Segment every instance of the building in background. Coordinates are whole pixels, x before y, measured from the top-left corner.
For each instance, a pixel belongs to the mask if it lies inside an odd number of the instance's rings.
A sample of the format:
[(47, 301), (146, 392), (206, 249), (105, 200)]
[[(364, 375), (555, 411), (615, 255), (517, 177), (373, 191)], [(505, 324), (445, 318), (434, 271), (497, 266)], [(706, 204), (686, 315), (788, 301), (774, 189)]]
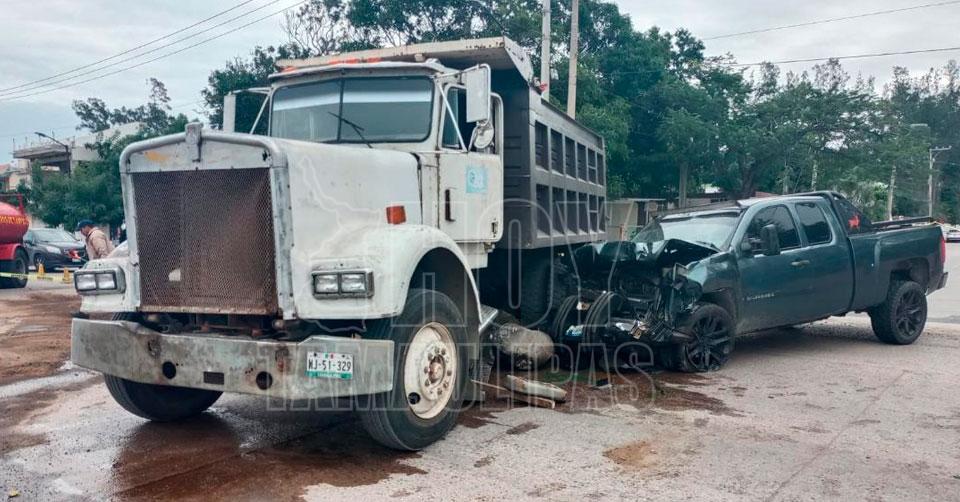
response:
[(96, 150), (87, 146), (97, 142), (99, 138), (119, 137), (137, 134), (141, 127), (140, 123), (136, 122), (115, 127), (96, 133), (86, 134), (63, 138), (40, 137), (35, 141), (25, 143), (14, 150), (13, 155), (16, 159), (26, 161), (29, 166), (36, 163), (42, 166), (56, 167), (62, 174), (70, 174), (80, 162), (97, 161), (99, 157)]

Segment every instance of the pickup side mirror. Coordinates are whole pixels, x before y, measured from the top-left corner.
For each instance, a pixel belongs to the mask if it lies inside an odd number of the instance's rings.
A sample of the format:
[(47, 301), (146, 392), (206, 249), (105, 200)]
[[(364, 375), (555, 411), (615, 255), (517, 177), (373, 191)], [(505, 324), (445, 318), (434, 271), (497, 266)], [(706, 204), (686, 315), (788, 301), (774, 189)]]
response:
[(779, 255), (781, 251), (779, 239), (778, 230), (775, 224), (770, 224), (761, 228), (760, 235), (761, 246), (760, 250), (764, 256), (772, 256)]

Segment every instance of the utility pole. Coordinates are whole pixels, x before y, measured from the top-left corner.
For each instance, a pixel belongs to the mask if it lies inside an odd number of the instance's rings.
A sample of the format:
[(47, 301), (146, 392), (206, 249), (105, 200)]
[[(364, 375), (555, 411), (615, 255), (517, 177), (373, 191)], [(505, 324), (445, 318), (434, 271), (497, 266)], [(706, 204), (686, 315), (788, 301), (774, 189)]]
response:
[(887, 198), (886, 219), (889, 221), (893, 219), (894, 194), (896, 179), (896, 174), (897, 168), (895, 164), (892, 167), (889, 185), (888, 188)]
[(551, 0), (542, 0), (543, 15), (542, 26), (541, 70), (540, 75), (540, 83), (542, 87), (542, 93), (543, 99), (549, 101), (549, 92), (551, 75), (550, 74), (551, 32)]
[(579, 50), (579, 0), (572, 0), (571, 33), (568, 84), (567, 113), (571, 118), (576, 118), (577, 82), (578, 54)]
[(935, 192), (935, 175), (934, 177), (936, 154), (939, 153), (949, 151), (952, 149), (952, 145), (951, 147), (943, 147), (939, 148), (935, 147), (929, 149), (929, 162), (928, 185), (928, 215), (932, 218), (934, 214), (935, 198), (934, 199)]

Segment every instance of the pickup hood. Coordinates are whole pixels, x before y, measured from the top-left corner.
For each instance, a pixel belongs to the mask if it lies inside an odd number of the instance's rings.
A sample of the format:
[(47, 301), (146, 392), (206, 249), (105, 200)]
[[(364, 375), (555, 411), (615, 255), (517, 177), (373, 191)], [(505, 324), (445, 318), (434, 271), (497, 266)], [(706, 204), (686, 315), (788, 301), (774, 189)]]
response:
[(671, 267), (675, 264), (687, 265), (720, 252), (718, 250), (699, 244), (677, 239), (668, 239), (653, 242), (614, 241), (595, 245), (597, 253), (597, 264), (604, 268), (619, 264), (627, 265), (635, 264), (645, 268), (653, 268), (657, 269)]

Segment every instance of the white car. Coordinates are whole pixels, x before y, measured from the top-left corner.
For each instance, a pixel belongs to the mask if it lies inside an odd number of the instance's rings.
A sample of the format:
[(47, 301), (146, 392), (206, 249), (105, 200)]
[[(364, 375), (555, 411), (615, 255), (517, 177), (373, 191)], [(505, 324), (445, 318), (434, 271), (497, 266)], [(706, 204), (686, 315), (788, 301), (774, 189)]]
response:
[(944, 237), (947, 242), (960, 242), (960, 228), (954, 227), (944, 227)]

